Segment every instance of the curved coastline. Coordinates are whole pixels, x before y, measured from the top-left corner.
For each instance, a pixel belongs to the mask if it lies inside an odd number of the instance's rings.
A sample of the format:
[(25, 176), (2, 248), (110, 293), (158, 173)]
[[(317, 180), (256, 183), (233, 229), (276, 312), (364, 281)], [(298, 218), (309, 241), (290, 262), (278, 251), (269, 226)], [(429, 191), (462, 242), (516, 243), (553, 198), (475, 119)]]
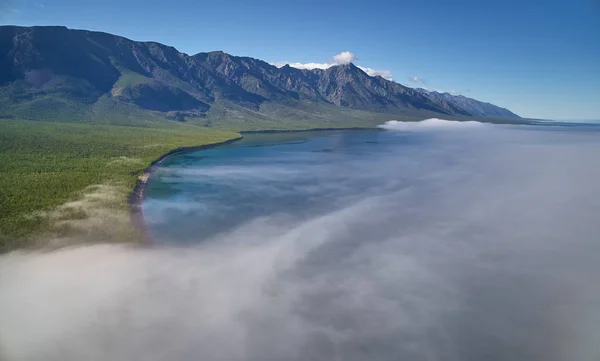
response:
[(129, 201), (130, 215), (134, 228), (141, 232), (141, 239), (143, 243), (148, 243), (152, 240), (145, 224), (142, 209), (142, 204), (144, 197), (144, 193), (147, 182), (152, 173), (156, 170), (161, 163), (174, 156), (182, 154), (196, 151), (209, 149), (228, 144), (241, 140), (244, 136), (240, 136), (223, 142), (202, 145), (189, 147), (182, 147), (174, 149), (164, 154), (152, 162), (149, 167), (147, 167), (139, 177), (129, 197)]
[(240, 131), (241, 136), (227, 141), (199, 146), (178, 148), (166, 153), (152, 162), (150, 166), (144, 170), (143, 174), (139, 176), (135, 186), (129, 198), (130, 216), (135, 229), (140, 230), (142, 243), (152, 243), (152, 239), (145, 224), (142, 208), (142, 203), (144, 199), (144, 192), (149, 178), (159, 165), (167, 159), (174, 156), (190, 152), (209, 149), (228, 144), (233, 143), (242, 139), (244, 134), (263, 134), (286, 133), (293, 133), (327, 131), (350, 131), (381, 130), (377, 128), (367, 127), (351, 127), (347, 128), (318, 128), (295, 130), (266, 130)]

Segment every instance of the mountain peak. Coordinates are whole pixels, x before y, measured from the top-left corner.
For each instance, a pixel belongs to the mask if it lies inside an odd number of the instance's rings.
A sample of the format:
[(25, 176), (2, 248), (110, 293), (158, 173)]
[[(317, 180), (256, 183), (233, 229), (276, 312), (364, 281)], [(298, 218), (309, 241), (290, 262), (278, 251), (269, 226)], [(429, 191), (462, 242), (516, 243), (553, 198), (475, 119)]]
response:
[(326, 73), (331, 74), (339, 74), (340, 76), (344, 76), (353, 77), (360, 76), (361, 73), (365, 73), (362, 70), (352, 63), (349, 63), (345, 64), (341, 64), (332, 66), (326, 69), (325, 70)]
[(359, 68), (351, 62), (348, 62), (350, 63), (335, 65), (331, 67), (333, 68), (337, 68), (341, 70), (359, 70)]
[[(324, 69), (296, 69), (288, 65), (278, 68), (258, 59), (230, 55), (220, 50), (188, 56), (174, 48), (155, 42), (138, 42), (119, 36), (86, 30), (70, 30), (64, 27), (35, 27), (31, 28), (0, 26), (0, 91), (11, 95), (1, 102), (3, 111), (7, 114), (25, 109), (37, 99), (67, 99), (57, 106), (89, 107), (102, 99), (133, 104), (141, 109), (165, 112), (190, 112), (196, 118), (203, 116), (215, 105), (222, 107), (242, 107), (250, 110), (259, 117), (268, 116), (261, 112), (266, 109), (279, 117), (277, 107), (281, 106), (291, 116), (311, 102), (309, 108), (338, 107), (385, 113), (400, 113), (425, 111), (451, 115), (516, 116), (504, 109), (470, 99), (441, 94), (411, 89), (380, 77), (372, 77), (351, 62)], [(70, 85), (64, 88), (65, 80)]]

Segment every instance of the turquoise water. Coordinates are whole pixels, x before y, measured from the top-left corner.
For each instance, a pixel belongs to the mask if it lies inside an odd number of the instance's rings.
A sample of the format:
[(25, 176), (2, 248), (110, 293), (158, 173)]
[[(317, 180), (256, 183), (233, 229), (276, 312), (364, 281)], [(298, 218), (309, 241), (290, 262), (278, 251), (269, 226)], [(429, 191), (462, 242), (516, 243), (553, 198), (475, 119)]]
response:
[(243, 140), (227, 146), (185, 154), (167, 160), (149, 182), (144, 207), (144, 214), (153, 234), (160, 240), (175, 239), (179, 242), (197, 242), (217, 233), (236, 227), (255, 218), (280, 213), (292, 214), (296, 217), (309, 216), (335, 208), (352, 195), (354, 186), (362, 189), (377, 186), (376, 179), (364, 176), (364, 164), (377, 162), (377, 158), (399, 146), (408, 147), (417, 142), (419, 138), (406, 138), (400, 145), (397, 138), (381, 131), (329, 131), (271, 134), (247, 134)]

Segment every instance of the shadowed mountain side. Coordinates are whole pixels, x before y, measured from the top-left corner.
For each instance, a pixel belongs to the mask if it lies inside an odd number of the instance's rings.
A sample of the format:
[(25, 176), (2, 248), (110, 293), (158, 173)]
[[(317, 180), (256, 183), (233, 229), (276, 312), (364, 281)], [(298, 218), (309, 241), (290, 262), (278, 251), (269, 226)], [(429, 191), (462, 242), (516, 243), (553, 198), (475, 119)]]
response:
[[(220, 51), (187, 55), (171, 47), (154, 42), (137, 42), (111, 34), (81, 30), (71, 30), (64, 27), (31, 27), (1, 26), (0, 31), (0, 116), (35, 118), (56, 113), (55, 120), (71, 120), (75, 118), (92, 118), (100, 114), (107, 118), (118, 117), (127, 104), (144, 112), (159, 112), (158, 116), (182, 121), (207, 117), (215, 105), (235, 113), (239, 107), (251, 111), (257, 118), (275, 116), (285, 120), (292, 109), (318, 117), (328, 113), (341, 115), (345, 109), (391, 114), (419, 116), (423, 112), (463, 117), (471, 115), (518, 118), (514, 113), (497, 111), (496, 106), (475, 107), (479, 102), (454, 101), (443, 96), (406, 87), (378, 76), (373, 78), (351, 63), (322, 70), (301, 70), (286, 66), (279, 68), (257, 59), (233, 56)], [(98, 107), (98, 103), (110, 105)]]

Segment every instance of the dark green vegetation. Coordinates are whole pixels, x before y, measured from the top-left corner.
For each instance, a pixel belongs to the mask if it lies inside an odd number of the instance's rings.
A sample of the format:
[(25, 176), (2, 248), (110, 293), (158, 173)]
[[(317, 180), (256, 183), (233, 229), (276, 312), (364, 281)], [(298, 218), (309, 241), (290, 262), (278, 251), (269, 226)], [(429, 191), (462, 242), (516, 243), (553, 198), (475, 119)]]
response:
[[(112, 185), (121, 196), (116, 208), (126, 209), (128, 195), (141, 173), (155, 159), (175, 148), (195, 146), (220, 142), (237, 137), (237, 133), (212, 130), (190, 126), (176, 126), (168, 129), (42, 122), (37, 121), (0, 120), (0, 251), (13, 248), (27, 236), (40, 231), (64, 232), (69, 230), (53, 230), (52, 218), (44, 213), (68, 201), (80, 199), (86, 187), (93, 185)], [(86, 210), (73, 207), (60, 217), (75, 219), (87, 217)]]

